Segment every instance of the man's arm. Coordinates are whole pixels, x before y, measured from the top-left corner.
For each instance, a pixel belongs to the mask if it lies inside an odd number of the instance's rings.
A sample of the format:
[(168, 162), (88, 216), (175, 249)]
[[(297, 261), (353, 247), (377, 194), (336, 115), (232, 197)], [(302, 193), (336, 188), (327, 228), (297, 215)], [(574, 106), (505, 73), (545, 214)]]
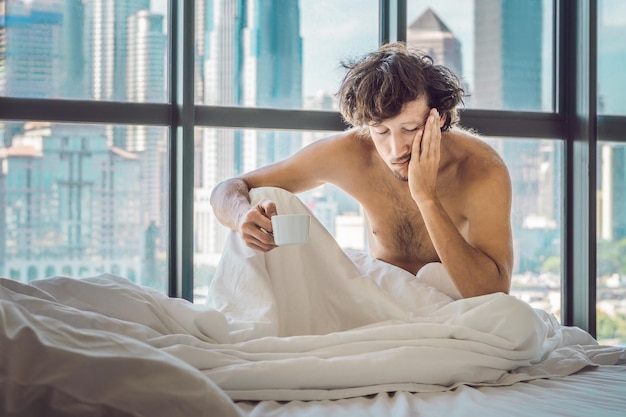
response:
[(313, 188), (339, 175), (338, 169), (343, 165), (339, 163), (345, 155), (344, 144), (350, 133), (343, 133), (338, 135), (317, 141), (306, 147), (287, 159), (245, 174), (239, 177), (226, 180), (220, 183), (213, 189), (210, 201), (217, 219), (225, 226), (238, 232), (249, 247), (266, 252), (276, 247), (272, 234), (271, 216), (277, 214), (275, 203), (265, 198), (255, 206), (251, 206), (249, 189), (267, 186), (282, 188), (293, 193), (299, 193)]
[(497, 292), (509, 293), (513, 259), (512, 242), (510, 223), (511, 191), (510, 178), (504, 165), (495, 162), (484, 170), (476, 179), (470, 181), (460, 197), (467, 223), (466, 239), (459, 231), (446, 212), (437, 194), (436, 185), (440, 153), (439, 117), (434, 111), (427, 121), (421, 140), (415, 139), (413, 153), (411, 164), (410, 171), (410, 186), (412, 195), (421, 212), (430, 237), (441, 261), (463, 297), (468, 297)]
[(276, 247), (273, 237), (270, 233), (272, 230), (271, 217), (276, 214), (276, 207), (274, 203), (266, 199), (259, 202), (256, 207), (252, 207), (250, 200), (249, 187), (242, 178), (234, 178), (223, 181), (213, 189), (210, 201), (217, 219), (225, 226), (238, 232), (249, 247), (266, 252)]
[[(513, 259), (510, 221), (507, 214), (511, 203), (507, 201), (507, 187), (503, 178), (494, 175), (479, 186), (473, 187), (474, 192), (469, 198), (473, 201), (464, 200), (469, 202), (464, 209), (467, 216), (467, 240), (463, 237), (450, 218), (437, 198), (421, 199), (418, 204), (432, 241), (440, 259), (463, 297), (469, 297), (498, 292), (509, 293)], [(496, 195), (499, 190), (502, 194)]]

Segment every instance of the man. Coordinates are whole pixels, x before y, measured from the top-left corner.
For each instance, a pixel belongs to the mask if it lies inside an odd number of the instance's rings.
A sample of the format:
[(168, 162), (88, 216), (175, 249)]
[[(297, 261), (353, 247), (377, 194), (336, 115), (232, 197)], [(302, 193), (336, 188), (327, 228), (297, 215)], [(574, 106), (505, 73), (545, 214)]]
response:
[(277, 212), (274, 202), (264, 199), (253, 207), (250, 202), (249, 189), (266, 186), (278, 187), (297, 194), (327, 182), (334, 184), (356, 199), (362, 206), (367, 217), (370, 255), (415, 274), (427, 263), (441, 262), (461, 296), (469, 297), (498, 292), (509, 293), (513, 258), (510, 222), (511, 186), (507, 168), (496, 152), (474, 135), (457, 127), (457, 106), (464, 96), (458, 80), (446, 67), (433, 65), (431, 58), (410, 50), (403, 43), (391, 43), (355, 62), (344, 64), (347, 71), (339, 90), (341, 114), (354, 128), (311, 144), (287, 159), (220, 183), (212, 192), (211, 203), (219, 222), (239, 233), (249, 247), (264, 252), (275, 249), (270, 218)]

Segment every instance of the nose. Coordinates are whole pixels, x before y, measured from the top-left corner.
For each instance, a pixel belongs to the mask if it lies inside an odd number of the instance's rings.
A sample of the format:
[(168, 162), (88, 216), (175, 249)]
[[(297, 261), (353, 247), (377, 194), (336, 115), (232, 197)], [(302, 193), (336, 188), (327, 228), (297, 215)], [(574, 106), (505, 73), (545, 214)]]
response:
[(396, 158), (401, 157), (407, 154), (410, 148), (408, 144), (401, 134), (392, 134), (390, 140), (390, 149), (392, 157)]

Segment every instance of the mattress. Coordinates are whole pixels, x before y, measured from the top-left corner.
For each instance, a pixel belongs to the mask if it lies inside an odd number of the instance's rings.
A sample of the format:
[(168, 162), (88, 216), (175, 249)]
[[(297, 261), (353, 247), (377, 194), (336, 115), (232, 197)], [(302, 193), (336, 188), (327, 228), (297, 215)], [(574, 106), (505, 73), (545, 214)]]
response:
[(334, 417), (375, 416), (395, 417), (416, 416), (435, 416), (458, 417), (464, 416), (499, 417), (528, 417), (558, 416), (579, 417), (626, 417), (626, 365), (613, 365), (587, 369), (566, 377), (547, 379), (542, 379), (516, 383), (510, 386), (480, 387), (461, 386), (451, 391), (428, 393), (395, 392), (338, 400), (278, 402), (274, 401), (250, 402), (238, 402), (237, 406), (246, 416), (253, 417), (270, 416), (275, 417), (290, 416), (307, 417), (330, 416)]

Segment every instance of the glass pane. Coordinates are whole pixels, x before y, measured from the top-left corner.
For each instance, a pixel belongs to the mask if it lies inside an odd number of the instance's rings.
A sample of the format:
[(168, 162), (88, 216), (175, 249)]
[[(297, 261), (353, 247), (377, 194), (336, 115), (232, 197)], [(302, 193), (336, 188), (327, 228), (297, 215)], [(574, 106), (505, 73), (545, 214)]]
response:
[(197, 104), (300, 109), (319, 109), (320, 103), (324, 104), (324, 109), (333, 109), (333, 97), (342, 75), (339, 64), (342, 59), (363, 54), (378, 46), (378, 0), (320, 0), (239, 2), (231, 0), (196, 0), (196, 78), (195, 99)]
[(626, 44), (624, 40), (626, 36), (626, 3), (621, 0), (599, 0), (598, 21), (598, 112), (606, 114), (626, 115), (626, 102), (623, 97), (623, 93), (626, 89), (626, 79), (623, 74), (626, 66)]
[(500, 154), (509, 168), (513, 192), (512, 220), (515, 260), (511, 294), (519, 297), (534, 307), (553, 313), (559, 320), (561, 315), (561, 286), (563, 245), (562, 241), (563, 185), (562, 170), (563, 151), (562, 142), (557, 140), (517, 139), (494, 139), (486, 139)]
[(109, 272), (162, 291), (167, 292), (168, 234), (168, 148), (167, 129), (163, 127), (142, 126), (54, 124), (43, 122), (7, 123), (7, 130), (13, 132), (9, 138), (9, 145), (0, 148), (0, 275), (26, 282), (40, 278), (61, 275), (79, 278)]
[(626, 143), (600, 142), (598, 146), (598, 163), (597, 238), (597, 339), (604, 344), (618, 344), (626, 346)]
[[(510, 170), (513, 186), (513, 198), (512, 223), (514, 236), (515, 264), (512, 293), (534, 306), (555, 314), (559, 319), (561, 310), (562, 208), (563, 194), (561, 173), (563, 153), (561, 141), (551, 140), (510, 139), (490, 138), (486, 140), (502, 155)], [(216, 221), (208, 201), (213, 187), (220, 181), (287, 157), (314, 140), (327, 136), (331, 132), (301, 132), (218, 129), (201, 128), (196, 131), (195, 193), (194, 206), (195, 251), (194, 255), (195, 301), (202, 303), (223, 249), (228, 230)], [(360, 205), (348, 195), (330, 184), (299, 195), (345, 249), (367, 250), (365, 220)], [(258, 149), (255, 155), (245, 155), (242, 149)]]
[(152, 9), (150, 0), (56, 0), (4, 1), (0, 3), (0, 95), (14, 97), (39, 98), (58, 98), (142, 102), (163, 102), (167, 100), (166, 87), (167, 37), (166, 12), (167, 0), (156, 0)]
[(447, 0), (416, 0), (408, 2), (407, 41), (433, 57), (436, 63), (448, 66), (460, 77), (469, 96), (465, 100), (465, 106), (469, 108), (508, 110), (554, 111), (553, 86), (553, 0), (481, 0), (469, 1)]

